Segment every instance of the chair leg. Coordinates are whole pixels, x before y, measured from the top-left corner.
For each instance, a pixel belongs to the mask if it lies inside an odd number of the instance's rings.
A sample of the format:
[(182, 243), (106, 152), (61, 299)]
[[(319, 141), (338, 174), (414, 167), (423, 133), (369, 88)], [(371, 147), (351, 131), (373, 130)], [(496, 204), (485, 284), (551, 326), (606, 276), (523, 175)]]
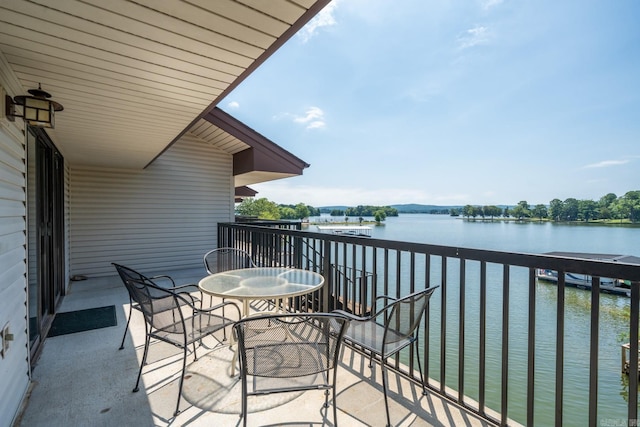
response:
[(135, 387), (132, 392), (138, 392), (139, 390), (139, 382), (141, 378), (141, 375), (143, 367), (146, 363), (146, 362), (148, 351), (150, 341), (150, 337), (147, 335), (145, 338), (145, 346), (141, 363)]
[(334, 426), (336, 427), (338, 426), (337, 413), (336, 397), (336, 393), (335, 382), (332, 388), (333, 406), (333, 410)]
[(180, 412), (179, 408), (181, 397), (184, 378), (186, 367), (188, 345), (185, 344), (184, 346), (183, 365), (180, 379), (178, 396), (177, 400), (176, 411), (174, 412), (174, 416), (177, 416)]
[[(149, 339), (148, 340), (149, 344), (150, 343), (150, 339), (148, 336), (149, 332), (148, 327), (148, 325), (145, 319), (145, 340)], [(145, 356), (143, 360), (143, 364), (141, 366), (147, 365), (146, 364), (146, 356)], [(144, 354), (146, 355), (146, 353)], [(146, 341), (145, 342), (146, 344)]]
[(382, 374), (383, 390), (385, 406), (387, 421), (387, 427), (392, 427), (392, 425), (390, 419), (390, 415), (388, 403), (387, 390), (387, 371), (385, 367), (384, 358), (381, 364)]
[(124, 344), (128, 329), (129, 324), (131, 319), (132, 311), (132, 302), (130, 297), (129, 314), (128, 319), (126, 324), (124, 332), (119, 350), (125, 349), (124, 348)]
[[(223, 342), (227, 340), (226, 332), (226, 328), (223, 328)], [(223, 306), (222, 309), (222, 316), (224, 319), (225, 315), (225, 306)], [(211, 295), (211, 299), (210, 306), (212, 306), (212, 299), (213, 297)], [(222, 298), (222, 302), (225, 303), (225, 298)]]
[(423, 388), (423, 395), (427, 395), (426, 385), (425, 383), (425, 379), (422, 366), (420, 357), (420, 353), (417, 339), (416, 341), (416, 345), (415, 346), (417, 358), (417, 361), (419, 369), (422, 388)]
[(248, 407), (247, 409), (248, 401), (248, 388), (246, 378), (242, 373), (243, 370), (241, 366), (240, 372), (240, 378), (242, 382), (241, 411), (240, 417), (242, 418), (243, 422), (243, 427), (246, 427), (247, 425)]

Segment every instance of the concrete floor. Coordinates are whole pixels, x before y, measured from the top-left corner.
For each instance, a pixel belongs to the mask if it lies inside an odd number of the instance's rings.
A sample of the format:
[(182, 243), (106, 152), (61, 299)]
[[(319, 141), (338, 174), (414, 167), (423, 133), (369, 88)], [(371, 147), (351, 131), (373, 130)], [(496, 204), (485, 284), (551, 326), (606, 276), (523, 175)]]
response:
[[(118, 350), (126, 322), (129, 300), (125, 288), (117, 277), (105, 279), (96, 279), (73, 283), (59, 311), (68, 311), (112, 305), (116, 306), (118, 326), (48, 338), (33, 371), (31, 392), (16, 426), (184, 426), (242, 426), (239, 416), (240, 387), (236, 378), (228, 377), (230, 350), (212, 338), (198, 349), (198, 361), (190, 354), (180, 406), (182, 412), (174, 418), (182, 356), (182, 351), (164, 343), (152, 344), (142, 378), (143, 385), (138, 393), (132, 393), (144, 344), (144, 325), (142, 315), (134, 311), (124, 350)], [(337, 396), (338, 422), (340, 426), (385, 426), (385, 413), (379, 368), (372, 371), (358, 353), (345, 349), (338, 372)], [(390, 403), (392, 422), (398, 426), (489, 426), (486, 422), (432, 393), (422, 396), (420, 388), (390, 373)], [(280, 394), (256, 398), (250, 402), (248, 426), (334, 426), (332, 412), (323, 409), (324, 395), (320, 390), (302, 393)], [(178, 283), (196, 282), (202, 273), (190, 271), (173, 274)]]

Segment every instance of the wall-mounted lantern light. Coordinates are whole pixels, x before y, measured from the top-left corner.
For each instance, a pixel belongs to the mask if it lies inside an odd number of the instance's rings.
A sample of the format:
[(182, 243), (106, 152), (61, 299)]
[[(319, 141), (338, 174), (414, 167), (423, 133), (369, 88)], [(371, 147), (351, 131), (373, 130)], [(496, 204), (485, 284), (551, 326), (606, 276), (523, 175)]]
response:
[[(6, 115), (9, 120), (13, 121), (15, 117), (23, 118), (25, 122), (32, 126), (51, 128), (55, 128), (54, 113), (63, 110), (63, 106), (56, 102), (48, 99), (52, 96), (41, 88), (40, 83), (38, 89), (32, 89), (28, 90), (31, 96), (22, 95), (16, 96), (12, 99), (10, 96), (6, 95)], [(23, 113), (21, 115), (16, 113), (16, 105), (22, 106)]]

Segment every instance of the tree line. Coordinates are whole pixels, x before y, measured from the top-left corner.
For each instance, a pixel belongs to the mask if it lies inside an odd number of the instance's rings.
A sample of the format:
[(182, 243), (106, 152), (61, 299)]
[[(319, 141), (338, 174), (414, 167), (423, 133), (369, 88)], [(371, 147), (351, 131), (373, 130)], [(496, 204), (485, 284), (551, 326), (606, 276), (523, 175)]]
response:
[(529, 219), (550, 220), (559, 222), (564, 221), (582, 221), (586, 222), (604, 220), (626, 220), (633, 223), (640, 223), (640, 191), (630, 191), (619, 197), (613, 193), (609, 193), (603, 196), (597, 201), (586, 199), (580, 200), (573, 198), (569, 198), (563, 201), (556, 198), (550, 201), (549, 205), (539, 204), (531, 206), (525, 201), (520, 201), (516, 206), (501, 208), (493, 205), (483, 206), (466, 205), (460, 209), (454, 208), (450, 209), (450, 216), (457, 216), (462, 215), (468, 218), (482, 217), (483, 219), (488, 217), (492, 219), (499, 217), (508, 218), (512, 217), (518, 220)]
[(265, 198), (256, 199), (250, 198), (245, 198), (235, 209), (236, 215), (252, 218), (271, 220), (293, 220), (307, 218), (311, 216), (320, 216), (320, 210), (303, 203), (299, 203), (294, 205), (290, 204), (277, 204)]
[[(277, 204), (265, 198), (254, 199), (252, 198), (245, 198), (235, 209), (236, 215), (252, 218), (272, 220), (278, 220), (282, 219), (289, 220), (303, 219), (308, 217), (321, 215), (320, 209), (301, 203), (293, 205), (281, 204)], [(377, 222), (383, 221), (389, 216), (398, 216), (397, 209), (387, 206), (366, 206), (360, 205), (355, 207), (350, 207), (343, 211), (336, 208), (330, 212), (330, 216), (361, 217), (367, 216), (374, 217)]]

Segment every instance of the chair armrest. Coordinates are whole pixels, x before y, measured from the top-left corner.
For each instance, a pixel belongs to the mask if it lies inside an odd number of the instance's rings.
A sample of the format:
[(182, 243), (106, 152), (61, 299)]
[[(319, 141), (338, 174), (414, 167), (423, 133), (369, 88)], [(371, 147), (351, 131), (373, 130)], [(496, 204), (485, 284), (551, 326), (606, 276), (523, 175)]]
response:
[(393, 301), (397, 301), (399, 299), (391, 296), (383, 295), (381, 296), (376, 297), (376, 301), (383, 299), (386, 301), (387, 300)]
[(193, 287), (195, 291), (196, 290), (200, 291), (200, 290), (197, 284), (193, 283), (178, 285), (176, 285), (174, 279), (171, 277), (167, 275), (159, 275), (148, 278), (151, 280), (156, 280), (160, 279), (169, 280), (172, 284), (172, 286), (165, 289), (167, 289), (176, 291), (190, 287)]
[(215, 306), (204, 309), (202, 308), (198, 308), (193, 305), (190, 306), (194, 309), (194, 312), (207, 314), (220, 309), (227, 306), (233, 306), (237, 311), (238, 315), (238, 319), (241, 319), (241, 311), (238, 305), (235, 303), (231, 301), (225, 301), (225, 302), (215, 305)]
[(168, 280), (172, 283), (171, 289), (176, 287), (175, 282), (170, 276), (166, 275), (159, 275), (151, 277), (148, 279), (155, 280), (161, 279)]

